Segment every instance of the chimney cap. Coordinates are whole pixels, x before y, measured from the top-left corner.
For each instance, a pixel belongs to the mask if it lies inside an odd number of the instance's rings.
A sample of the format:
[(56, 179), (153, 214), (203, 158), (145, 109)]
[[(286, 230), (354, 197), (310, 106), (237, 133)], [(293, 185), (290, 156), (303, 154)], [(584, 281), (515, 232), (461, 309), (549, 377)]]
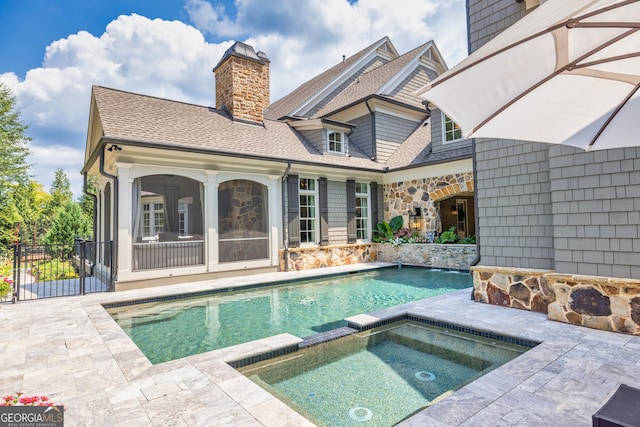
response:
[(218, 63), (213, 69), (214, 74), (216, 69), (226, 60), (232, 56), (236, 56), (264, 64), (269, 63), (270, 61), (267, 56), (265, 52), (260, 51), (256, 53), (253, 47), (241, 42), (237, 41), (228, 49), (227, 49)]

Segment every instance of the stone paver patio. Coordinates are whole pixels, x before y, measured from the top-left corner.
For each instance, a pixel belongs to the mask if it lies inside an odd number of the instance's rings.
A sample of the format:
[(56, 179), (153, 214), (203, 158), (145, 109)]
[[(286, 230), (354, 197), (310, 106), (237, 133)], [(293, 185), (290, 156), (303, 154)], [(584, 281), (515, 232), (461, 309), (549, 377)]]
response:
[[(267, 274), (113, 293), (61, 298), (0, 305), (0, 393), (4, 395), (18, 391), (31, 395), (48, 395), (56, 404), (65, 404), (65, 425), (134, 426), (303, 426), (311, 423), (234, 370), (226, 362), (300, 342), (299, 338), (287, 334), (156, 365), (151, 364), (102, 307), (103, 303), (277, 280), (284, 280), (372, 268), (376, 264), (331, 268), (311, 271)], [(476, 328), (541, 341), (538, 346), (402, 423), (403, 426), (483, 426), (544, 425), (589, 426), (593, 415), (622, 383), (640, 388), (640, 337), (606, 332), (550, 321), (542, 314), (476, 303), (469, 299), (470, 289), (376, 312), (373, 316), (384, 318), (408, 312)]]

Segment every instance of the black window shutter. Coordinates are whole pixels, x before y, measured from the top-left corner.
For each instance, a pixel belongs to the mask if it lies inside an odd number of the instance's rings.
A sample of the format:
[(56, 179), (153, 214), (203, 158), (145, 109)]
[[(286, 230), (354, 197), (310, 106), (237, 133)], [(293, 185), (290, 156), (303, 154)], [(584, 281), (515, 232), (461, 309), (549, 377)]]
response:
[(356, 226), (356, 214), (355, 201), (356, 197), (355, 190), (355, 180), (346, 180), (347, 206), (347, 243), (356, 243), (357, 239)]
[(288, 208), (287, 216), (288, 222), (288, 238), (290, 247), (300, 247), (300, 233), (299, 210), (299, 179), (298, 175), (289, 175), (287, 178), (287, 186)]
[(375, 230), (377, 225), (380, 221), (378, 216), (379, 214), (378, 205), (378, 186), (377, 182), (371, 182), (370, 186), (371, 192), (371, 202), (370, 200), (371, 206), (371, 230)]
[(319, 178), (319, 196), (320, 218), (320, 245), (329, 245), (328, 219), (328, 214), (329, 210), (328, 205), (328, 195), (327, 178)]

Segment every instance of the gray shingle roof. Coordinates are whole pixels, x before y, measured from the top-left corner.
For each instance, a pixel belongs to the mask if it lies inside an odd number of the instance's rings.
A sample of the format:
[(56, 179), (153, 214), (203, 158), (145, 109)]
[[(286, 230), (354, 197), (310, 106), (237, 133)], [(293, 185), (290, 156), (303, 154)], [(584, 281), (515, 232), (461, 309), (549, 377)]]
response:
[(299, 106), (337, 78), (373, 49), (388, 38), (384, 37), (322, 73), (298, 87), (287, 95), (271, 104), (264, 112), (264, 117), (273, 120), (277, 120), (292, 113)]
[(431, 141), (431, 128), (429, 120), (427, 125), (422, 125), (417, 128), (390, 157), (385, 164), (392, 170), (400, 168), (438, 163), (463, 158), (468, 158), (472, 156), (472, 146), (469, 145), (453, 149), (434, 152), (431, 151), (430, 143), (425, 145), (425, 141)]
[(270, 159), (377, 170), (381, 170), (385, 166), (372, 161), (366, 155), (358, 150), (352, 151), (350, 157), (341, 156), (323, 155), (319, 152), (298, 133), (283, 122), (265, 120), (264, 126), (243, 123), (231, 120), (226, 114), (213, 108), (174, 101), (97, 86), (93, 86), (93, 92), (97, 109), (106, 138), (115, 138), (170, 147), (181, 147), (221, 153)]
[[(368, 72), (363, 74), (343, 91), (314, 115), (314, 118), (326, 116), (339, 109), (364, 99), (374, 94), (411, 62), (416, 56), (420, 54), (429, 43), (424, 44)], [(409, 104), (422, 110), (421, 99), (415, 96), (415, 101)], [(386, 96), (390, 99), (396, 99), (392, 96)], [(406, 103), (406, 99), (398, 100)]]

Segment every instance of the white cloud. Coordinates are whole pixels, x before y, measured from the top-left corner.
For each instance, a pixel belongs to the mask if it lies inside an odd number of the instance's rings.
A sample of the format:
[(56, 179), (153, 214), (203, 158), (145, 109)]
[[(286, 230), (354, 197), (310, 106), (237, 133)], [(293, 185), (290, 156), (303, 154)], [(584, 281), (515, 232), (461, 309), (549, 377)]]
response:
[[(91, 85), (100, 85), (204, 105), (215, 105), (213, 68), (234, 39), (239, 39), (267, 53), (271, 61), (271, 101), (276, 100), (305, 81), (342, 60), (342, 55), (351, 55), (386, 35), (401, 53), (434, 39), (450, 67), (466, 55), (466, 23), (463, 0), (402, 0), (391, 3), (386, 0), (360, 0), (352, 4), (346, 0), (326, 0), (319, 2), (284, 0), (236, 0), (237, 11), (228, 11), (217, 3), (200, 0), (185, 0), (185, 10), (196, 28), (179, 21), (152, 20), (138, 15), (122, 16), (108, 24), (102, 36), (83, 31), (53, 42), (47, 47), (42, 67), (28, 71), (23, 79), (13, 73), (1, 74), (0, 80), (7, 84), (16, 97), (24, 121), (30, 125), (29, 134), (34, 140), (32, 144), (36, 178), (48, 189), (56, 167), (63, 167), (73, 183), (76, 196), (81, 194), (79, 172), (83, 163)], [(225, 41), (206, 43), (203, 33)]]

